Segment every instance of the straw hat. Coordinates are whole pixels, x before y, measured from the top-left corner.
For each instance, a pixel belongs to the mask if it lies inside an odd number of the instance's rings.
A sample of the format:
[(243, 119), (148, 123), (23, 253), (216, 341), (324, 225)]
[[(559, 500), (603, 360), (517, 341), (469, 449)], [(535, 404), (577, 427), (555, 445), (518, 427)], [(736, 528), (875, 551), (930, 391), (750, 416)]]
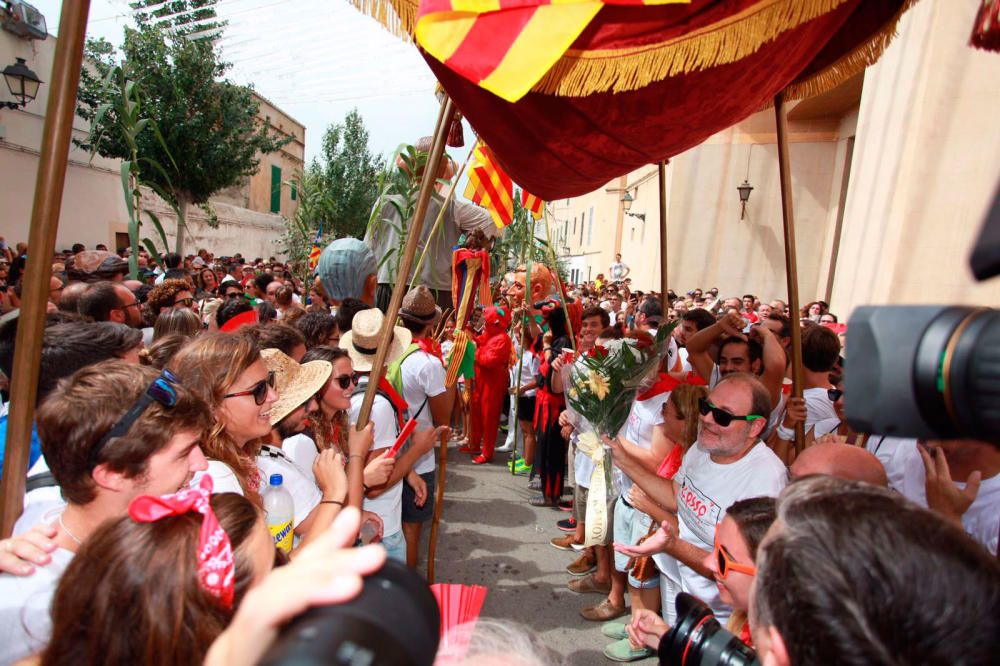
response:
[[(350, 357), (355, 371), (364, 372), (371, 372), (373, 362), (380, 340), (379, 336), (384, 320), (384, 314), (377, 308), (371, 308), (357, 312), (353, 320), (351, 330), (341, 336), (340, 344), (341, 348), (345, 349)], [(412, 341), (412, 335), (410, 331), (402, 327), (394, 326), (392, 338), (385, 361), (387, 365), (400, 356)]]
[(300, 364), (277, 349), (262, 349), (261, 355), (268, 370), (275, 373), (275, 389), (279, 397), (271, 409), (270, 421), (273, 427), (322, 389), (332, 373), (332, 364), (323, 360), (318, 360)]
[(429, 288), (423, 285), (419, 285), (410, 290), (403, 298), (399, 312), (399, 317), (407, 321), (427, 325), (435, 325), (442, 315), (442, 311), (437, 305), (434, 297)]

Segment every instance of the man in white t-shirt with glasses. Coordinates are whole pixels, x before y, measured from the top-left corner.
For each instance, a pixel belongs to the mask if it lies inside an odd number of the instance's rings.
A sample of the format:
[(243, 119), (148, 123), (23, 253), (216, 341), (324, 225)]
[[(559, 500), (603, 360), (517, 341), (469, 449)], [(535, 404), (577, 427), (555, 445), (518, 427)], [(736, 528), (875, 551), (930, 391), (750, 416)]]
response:
[(731, 609), (721, 602), (712, 572), (703, 564), (714, 547), (715, 531), (729, 506), (738, 500), (761, 496), (776, 496), (787, 482), (787, 471), (783, 463), (760, 439), (770, 414), (770, 394), (757, 378), (747, 373), (733, 373), (722, 378), (706, 399), (701, 400), (698, 440), (689, 450), (672, 482), (657, 481), (655, 473), (645, 469), (629, 456), (622, 454), (621, 445), (615, 440), (607, 439), (616, 463), (639, 484), (651, 491), (649, 497), (668, 510), (678, 512), (678, 529), (665, 521), (656, 533), (639, 546), (615, 543), (616, 550), (630, 556), (665, 552), (678, 560), (683, 590), (709, 603), (721, 623), (728, 619)]

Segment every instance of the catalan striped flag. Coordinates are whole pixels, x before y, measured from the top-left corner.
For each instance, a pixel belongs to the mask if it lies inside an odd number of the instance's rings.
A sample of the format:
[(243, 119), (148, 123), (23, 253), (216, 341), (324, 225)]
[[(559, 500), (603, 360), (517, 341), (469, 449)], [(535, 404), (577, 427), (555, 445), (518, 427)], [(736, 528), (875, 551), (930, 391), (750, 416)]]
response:
[(323, 250), (320, 246), (322, 239), (322, 225), (321, 225), (314, 239), (313, 245), (309, 255), (309, 267), (310, 271), (315, 270)]
[(521, 204), (523, 208), (529, 211), (535, 220), (540, 220), (543, 215), (545, 203), (544, 201), (522, 189), (521, 192)]
[(503, 229), (513, 221), (513, 182), (500, 166), (489, 147), (480, 140), (474, 148), (473, 159), (469, 172), (469, 180), (465, 192), (466, 198), (488, 210), (498, 228)]
[(415, 35), (420, 46), (434, 57), (464, 77), (507, 101), (514, 102), (526, 94), (563, 55), (605, 4), (634, 6), (668, 4), (689, 4), (691, 0), (420, 0)]

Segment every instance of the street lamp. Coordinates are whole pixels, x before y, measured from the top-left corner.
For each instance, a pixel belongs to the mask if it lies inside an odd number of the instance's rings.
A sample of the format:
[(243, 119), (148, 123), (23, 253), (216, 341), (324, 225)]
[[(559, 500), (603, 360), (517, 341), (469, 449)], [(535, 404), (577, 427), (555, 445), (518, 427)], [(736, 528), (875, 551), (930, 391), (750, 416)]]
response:
[(3, 70), (3, 75), (10, 93), (18, 102), (0, 102), (0, 106), (12, 109), (17, 109), (25, 106), (36, 98), (41, 81), (35, 73), (27, 67), (25, 59), (16, 57), (16, 63), (8, 66)]
[(626, 189), (621, 199), (623, 210), (627, 215), (637, 218), (644, 222), (645, 220), (645, 213), (631, 213), (630, 210), (634, 199)]
[(739, 194), (741, 205), (741, 220), (745, 219), (745, 212), (747, 203), (751, 192), (754, 188), (749, 184), (748, 180), (745, 179), (743, 183), (737, 188)]

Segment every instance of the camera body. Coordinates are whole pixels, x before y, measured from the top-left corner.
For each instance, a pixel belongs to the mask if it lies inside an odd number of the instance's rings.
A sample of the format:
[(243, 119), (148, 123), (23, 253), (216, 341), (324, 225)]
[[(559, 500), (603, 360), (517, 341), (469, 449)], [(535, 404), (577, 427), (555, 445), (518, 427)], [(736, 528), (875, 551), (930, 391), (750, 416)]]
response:
[(388, 664), (403, 666), (433, 666), (440, 638), (440, 612), (434, 596), (427, 584), (420, 576), (401, 563), (388, 560), (379, 571), (365, 578), (361, 594), (348, 603), (312, 608), (293, 619), (282, 629), (278, 638), (260, 661), (261, 666), (318, 666), (322, 665), (357, 666)]

